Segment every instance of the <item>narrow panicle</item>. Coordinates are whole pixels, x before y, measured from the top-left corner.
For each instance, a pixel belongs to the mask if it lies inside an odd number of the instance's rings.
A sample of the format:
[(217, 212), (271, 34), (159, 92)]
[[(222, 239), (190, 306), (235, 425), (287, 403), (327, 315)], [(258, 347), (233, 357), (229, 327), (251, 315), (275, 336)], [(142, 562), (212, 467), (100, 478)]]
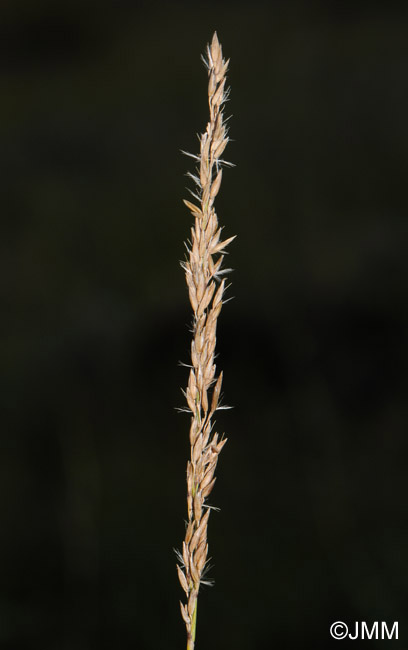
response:
[(234, 237), (221, 241), (221, 232), (214, 206), (214, 202), (222, 184), (222, 165), (227, 164), (221, 158), (228, 143), (228, 135), (223, 112), (229, 92), (226, 86), (226, 74), (229, 62), (224, 60), (221, 46), (215, 32), (211, 44), (207, 46), (207, 56), (204, 60), (208, 70), (208, 98), (210, 118), (205, 131), (200, 137), (200, 155), (191, 155), (199, 163), (195, 175), (190, 174), (196, 185), (197, 204), (184, 200), (194, 219), (194, 225), (191, 230), (191, 240), (187, 248), (187, 259), (182, 263), (193, 313), (193, 333), (191, 345), (191, 368), (185, 393), (188, 409), (191, 413), (190, 434), (191, 453), (187, 466), (187, 506), (188, 518), (182, 552), (177, 555), (183, 561), (177, 567), (180, 584), (185, 593), (186, 603), (180, 603), (182, 616), (187, 632), (187, 650), (193, 650), (195, 643), (198, 593), (206, 568), (208, 552), (207, 531), (210, 508), (206, 501), (215, 483), (215, 471), (219, 454), (226, 441), (213, 432), (212, 418), (219, 405), (223, 373), (216, 375), (215, 354), (217, 320), (223, 304), (225, 281), (218, 277), (225, 272), (222, 267), (225, 250)]

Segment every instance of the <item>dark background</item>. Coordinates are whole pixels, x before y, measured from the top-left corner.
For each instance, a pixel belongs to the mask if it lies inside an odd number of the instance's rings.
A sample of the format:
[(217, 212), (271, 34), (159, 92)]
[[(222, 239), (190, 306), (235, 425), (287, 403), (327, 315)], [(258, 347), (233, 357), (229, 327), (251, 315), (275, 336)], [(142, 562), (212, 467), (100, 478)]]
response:
[[(179, 149), (195, 152), (207, 119), (206, 72), (199, 58), (215, 28), (231, 62), (230, 143), (225, 156), (237, 166), (225, 172), (216, 207), (226, 236), (239, 235), (230, 248), (234, 300), (223, 308), (219, 326), (219, 367), (224, 370), (225, 402), (236, 408), (219, 413), (218, 429), (230, 439), (220, 458), (217, 486), (210, 500), (222, 510), (211, 517), (209, 533), (215, 588), (204, 588), (199, 600), (197, 649), (319, 648), (338, 647), (328, 634), (332, 621), (400, 622), (400, 642), (371, 641), (371, 646), (408, 648), (407, 585), (408, 581), (407, 458), (407, 344), (408, 10), (393, 2), (147, 3), (37, 2), (2, 0), (0, 26), (2, 231), (0, 245), (2, 297), (1, 337), (0, 562), (0, 647), (50, 650), (175, 649), (185, 646), (173, 547), (180, 548), (184, 532), (188, 416), (177, 413), (188, 372), (177, 361), (188, 362), (190, 311), (180, 262), (192, 218), (181, 203), (192, 183), (183, 175), (195, 165)], [(362, 642), (343, 642), (342, 647), (360, 647)]]

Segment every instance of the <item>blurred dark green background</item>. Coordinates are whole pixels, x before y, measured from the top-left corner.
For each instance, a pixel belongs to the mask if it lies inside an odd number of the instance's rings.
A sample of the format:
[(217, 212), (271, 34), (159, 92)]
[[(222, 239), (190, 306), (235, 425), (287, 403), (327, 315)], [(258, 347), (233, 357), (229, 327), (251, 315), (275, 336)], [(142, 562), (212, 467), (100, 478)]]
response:
[(218, 426), (230, 439), (222, 455), (212, 503), (222, 508), (209, 522), (214, 589), (204, 588), (199, 603), (198, 650), (274, 648), (293, 650), (338, 647), (328, 634), (332, 621), (400, 621), (400, 642), (371, 641), (371, 646), (408, 648), (407, 404), (408, 10), (392, 2), (140, 3), (127, 0), (105, 3), (83, 1), (37, 2), (2, 0), (0, 21), (2, 230), (0, 262), (2, 269), (0, 510), (1, 514), (0, 647), (5, 650), (177, 649), (185, 646), (173, 547), (180, 547), (184, 532), (188, 416), (176, 413), (188, 375), (177, 361), (188, 362), (190, 313), (180, 261), (192, 218), (181, 203), (191, 183), (183, 174), (194, 166), (179, 150), (198, 151), (197, 135), (207, 124), (206, 73), (199, 58), (215, 28), (231, 61), (230, 144), (226, 158), (238, 166), (225, 172), (217, 208), (226, 236), (239, 235), (230, 248), (234, 300), (222, 311), (219, 328), (219, 365), (224, 369), (225, 402), (236, 407), (219, 415)]

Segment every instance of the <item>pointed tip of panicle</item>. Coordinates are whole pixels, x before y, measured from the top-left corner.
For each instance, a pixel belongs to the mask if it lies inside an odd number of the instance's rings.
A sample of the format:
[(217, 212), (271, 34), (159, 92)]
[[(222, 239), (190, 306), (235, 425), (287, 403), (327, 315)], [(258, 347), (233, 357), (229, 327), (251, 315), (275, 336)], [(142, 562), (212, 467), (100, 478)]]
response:
[(221, 49), (220, 43), (217, 34), (216, 30), (213, 35), (212, 41), (211, 44), (211, 54), (214, 62), (219, 60), (217, 59), (222, 58)]

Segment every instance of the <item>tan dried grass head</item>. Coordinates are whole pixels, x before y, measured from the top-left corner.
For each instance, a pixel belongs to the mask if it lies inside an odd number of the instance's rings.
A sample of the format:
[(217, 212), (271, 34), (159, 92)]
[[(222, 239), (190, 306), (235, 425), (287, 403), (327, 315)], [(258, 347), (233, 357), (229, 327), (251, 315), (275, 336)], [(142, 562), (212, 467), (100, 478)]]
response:
[(227, 270), (222, 267), (225, 249), (234, 237), (221, 241), (221, 230), (214, 207), (214, 201), (220, 189), (222, 177), (222, 165), (227, 163), (221, 157), (229, 141), (222, 108), (229, 94), (226, 88), (226, 74), (229, 62), (223, 59), (222, 49), (215, 32), (211, 44), (207, 46), (207, 57), (205, 61), (209, 74), (208, 95), (210, 118), (205, 131), (201, 136), (200, 155), (190, 155), (198, 161), (197, 175), (191, 174), (197, 188), (195, 195), (197, 202), (184, 201), (194, 217), (194, 225), (191, 229), (191, 240), (187, 246), (188, 256), (183, 265), (193, 313), (193, 335), (191, 345), (191, 368), (185, 396), (191, 417), (190, 434), (191, 455), (187, 465), (187, 501), (188, 519), (185, 537), (177, 568), (180, 583), (186, 595), (186, 604), (180, 603), (182, 616), (187, 629), (187, 650), (193, 650), (195, 642), (198, 592), (203, 579), (208, 554), (207, 531), (210, 508), (206, 501), (213, 488), (216, 479), (214, 475), (220, 452), (227, 440), (213, 432), (213, 415), (220, 406), (222, 372), (216, 377), (215, 352), (217, 320), (222, 307), (226, 281), (222, 277)]

